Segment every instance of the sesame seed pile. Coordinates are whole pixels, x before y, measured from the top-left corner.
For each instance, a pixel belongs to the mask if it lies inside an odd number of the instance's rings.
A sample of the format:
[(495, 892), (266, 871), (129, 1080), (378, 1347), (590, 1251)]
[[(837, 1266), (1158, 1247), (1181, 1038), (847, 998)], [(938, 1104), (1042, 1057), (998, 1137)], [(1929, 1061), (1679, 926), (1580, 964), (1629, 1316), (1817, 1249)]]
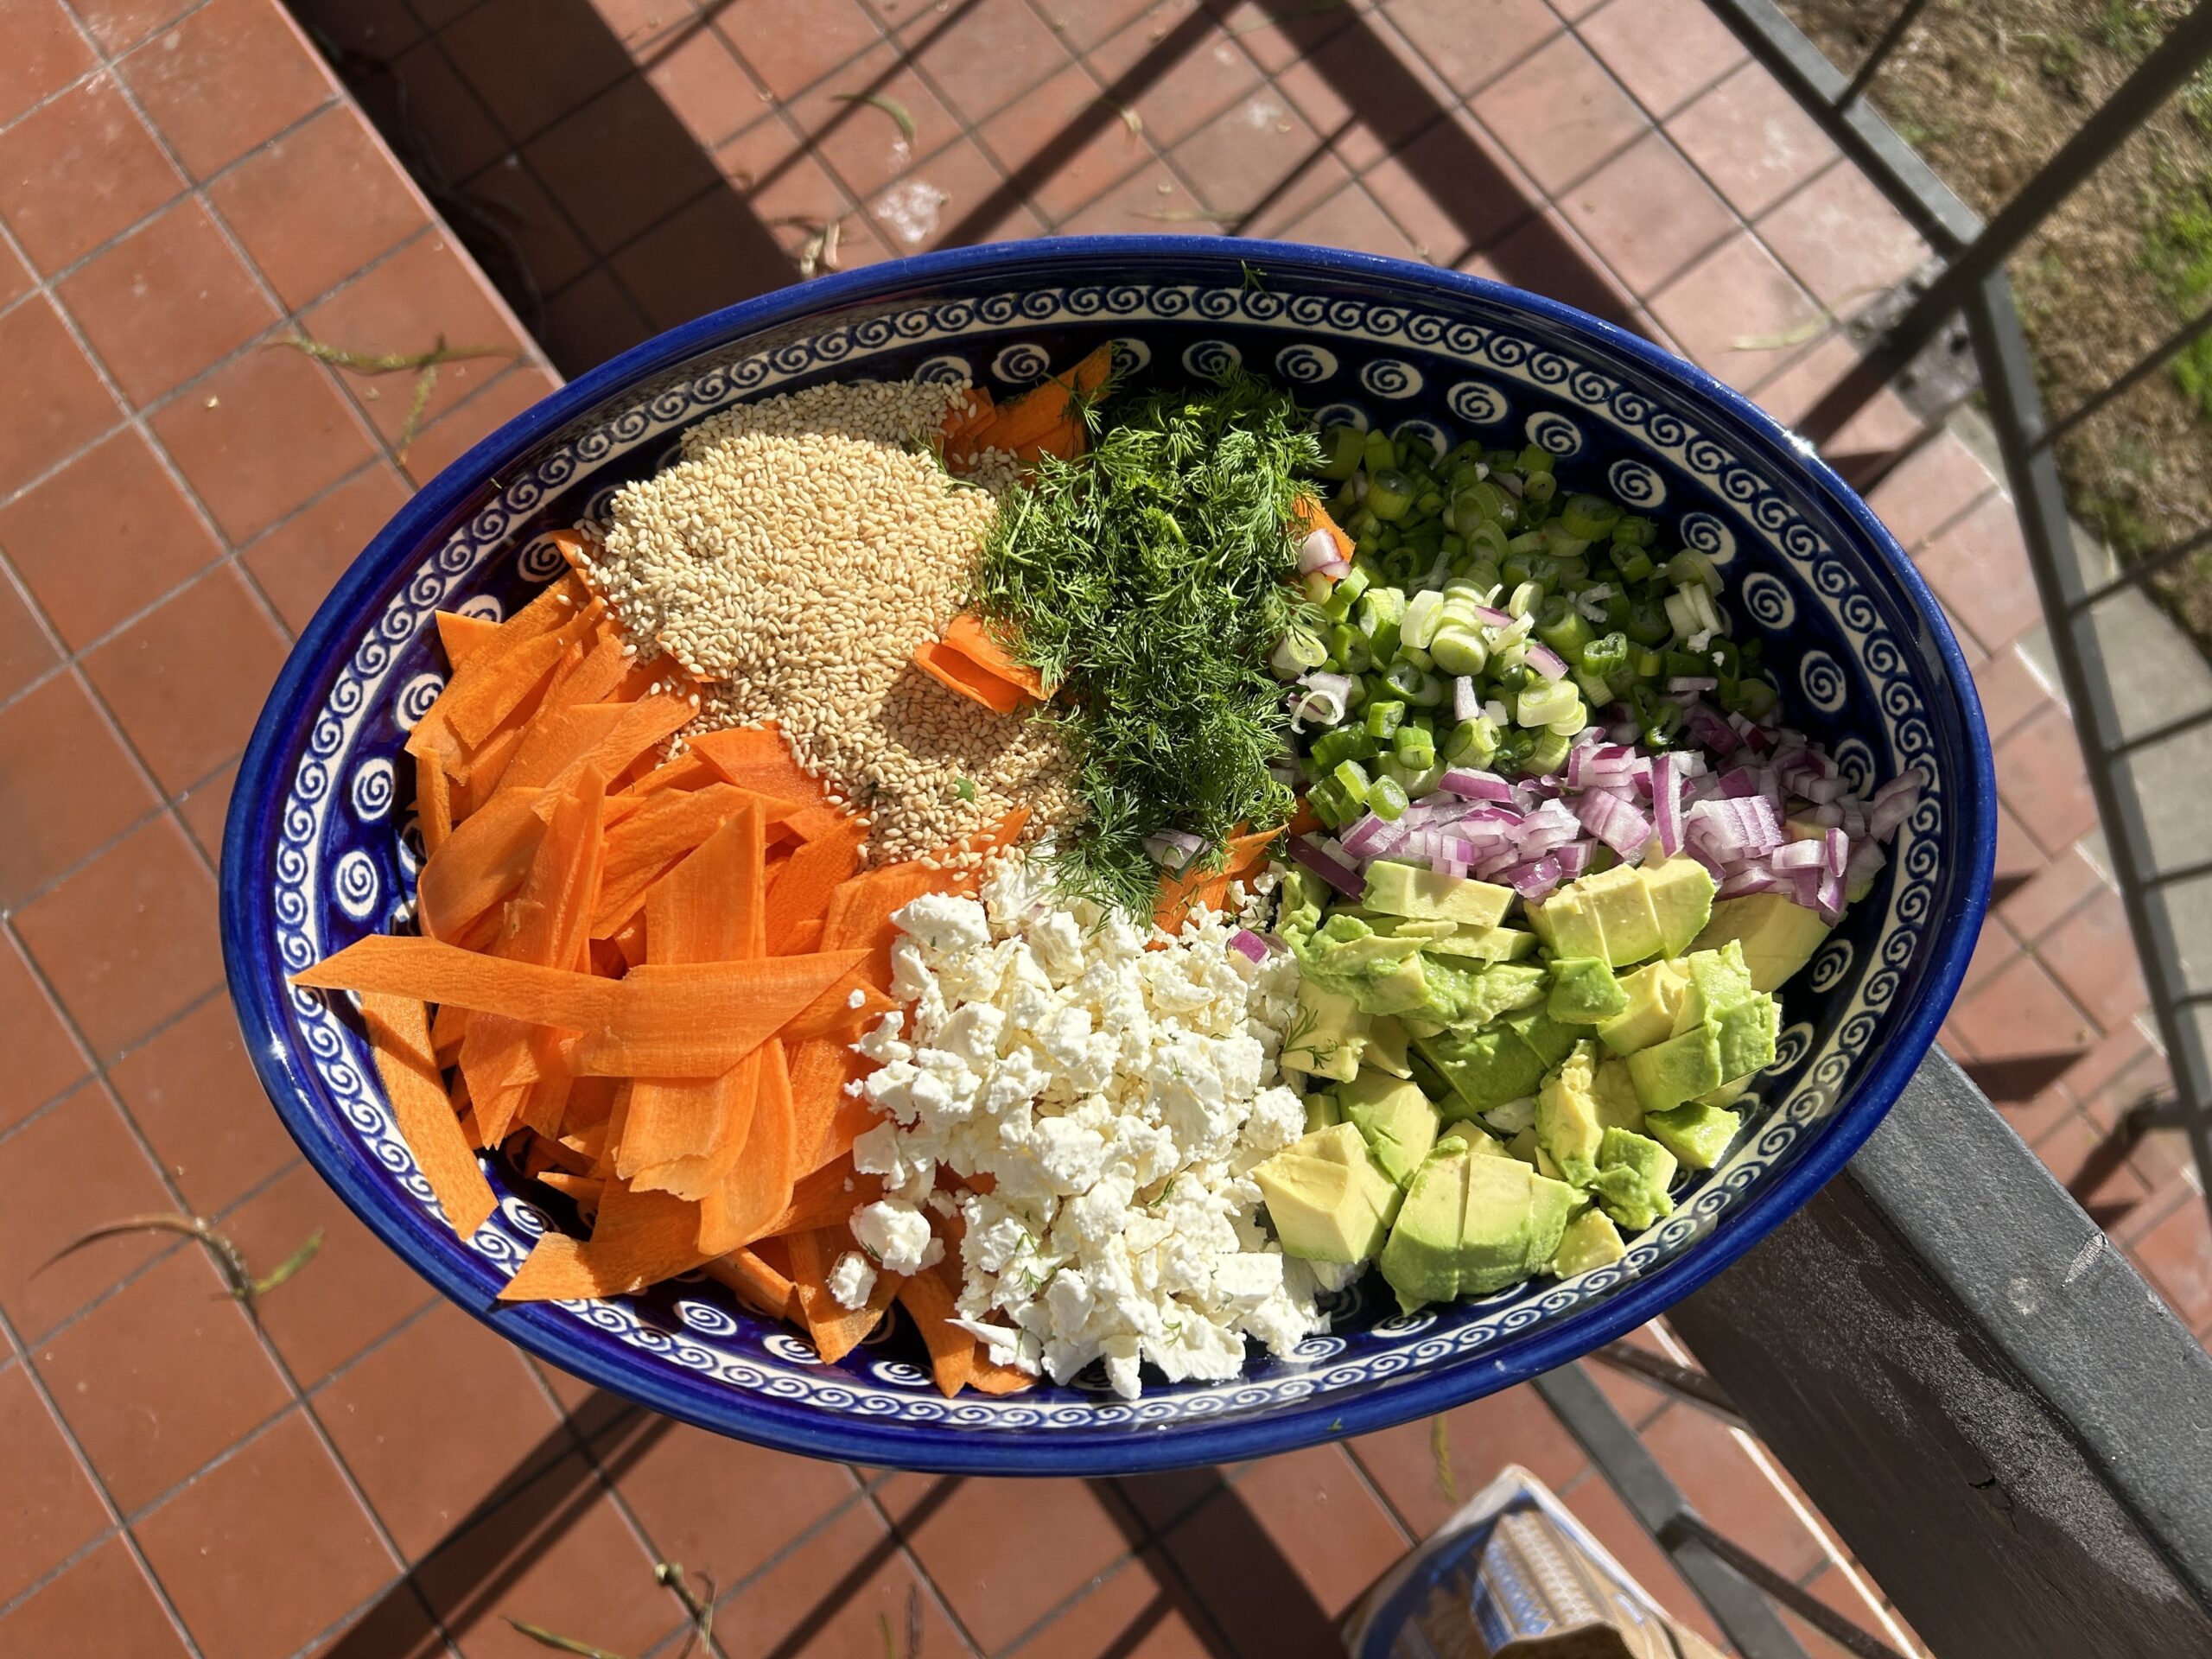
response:
[(870, 818), (869, 855), (874, 862), (918, 856), (977, 831), (1018, 805), (1031, 808), (1033, 833), (1065, 818), (1072, 803), (1066, 757), (1052, 725), (993, 713), (943, 688), (912, 665), (914, 647), (938, 636), (965, 601), (981, 540), (996, 514), (996, 491), (1012, 478), (1011, 457), (978, 469), (974, 486), (953, 481), (924, 445), (963, 389), (952, 385), (857, 381), (824, 385), (723, 410), (683, 435), (679, 462), (619, 492), (588, 556), (588, 575), (642, 655), (664, 651), (702, 684), (702, 730), (776, 721), (801, 762), (826, 780), (836, 799)]

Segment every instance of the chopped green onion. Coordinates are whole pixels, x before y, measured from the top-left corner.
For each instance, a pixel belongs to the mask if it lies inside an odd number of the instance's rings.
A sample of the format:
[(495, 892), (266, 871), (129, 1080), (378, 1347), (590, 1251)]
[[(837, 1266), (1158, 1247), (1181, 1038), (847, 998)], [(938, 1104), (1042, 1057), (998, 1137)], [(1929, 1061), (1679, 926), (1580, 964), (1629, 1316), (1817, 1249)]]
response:
[(1370, 785), (1366, 798), (1367, 809), (1385, 820), (1395, 820), (1401, 817), (1409, 803), (1406, 787), (1395, 779), (1387, 776), (1376, 780)]

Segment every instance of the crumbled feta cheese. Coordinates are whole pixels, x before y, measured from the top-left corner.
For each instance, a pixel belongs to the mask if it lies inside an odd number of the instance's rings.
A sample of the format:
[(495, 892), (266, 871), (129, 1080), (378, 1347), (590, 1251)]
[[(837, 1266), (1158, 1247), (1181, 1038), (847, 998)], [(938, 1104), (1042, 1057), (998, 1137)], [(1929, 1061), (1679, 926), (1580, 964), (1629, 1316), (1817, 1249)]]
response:
[(885, 1270), (908, 1276), (943, 1258), (943, 1244), (932, 1233), (926, 1217), (912, 1205), (886, 1199), (862, 1207), (853, 1217), (850, 1227), (856, 1240)]
[(875, 1284), (877, 1274), (865, 1256), (857, 1250), (842, 1254), (828, 1274), (828, 1287), (833, 1298), (843, 1307), (856, 1310), (866, 1306)]
[(1097, 1361), (1117, 1394), (1135, 1398), (1147, 1360), (1172, 1379), (1235, 1377), (1249, 1337), (1282, 1354), (1326, 1324), (1313, 1301), (1320, 1280), (1304, 1263), (1288, 1262), (1258, 1223), (1259, 1192), (1246, 1173), (1304, 1131), (1304, 1105), (1276, 1073), (1282, 1031), (1296, 1013), (1297, 966), (1287, 955), (1254, 964), (1229, 944), (1237, 918), (1201, 911), (1173, 938), (1084, 903), (1063, 906), (1034, 862), (1008, 857), (985, 874), (981, 901), (938, 894), (914, 901), (894, 916), (893, 993), (907, 1007), (863, 1037), (859, 1052), (881, 1063), (864, 1092), (887, 1119), (855, 1143), (855, 1168), (885, 1179), (888, 1197), (855, 1217), (854, 1234), (886, 1271), (906, 1273), (938, 1256), (925, 1209), (946, 1214), (952, 1200), (928, 1188), (938, 1172), (990, 1179), (992, 1192), (962, 1194), (960, 1324), (988, 1344), (992, 1360), (1065, 1380)]

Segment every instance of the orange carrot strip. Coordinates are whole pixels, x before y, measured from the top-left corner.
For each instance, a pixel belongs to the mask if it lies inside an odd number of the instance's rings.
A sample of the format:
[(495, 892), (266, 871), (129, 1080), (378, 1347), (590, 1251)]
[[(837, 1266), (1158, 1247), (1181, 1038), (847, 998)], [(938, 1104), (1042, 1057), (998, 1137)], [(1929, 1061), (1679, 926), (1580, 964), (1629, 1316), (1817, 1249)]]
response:
[(880, 1176), (856, 1173), (849, 1154), (843, 1154), (798, 1178), (789, 1203), (762, 1232), (763, 1240), (772, 1240), (810, 1229), (844, 1223), (859, 1209), (882, 1198), (884, 1189)]
[(771, 725), (698, 734), (687, 740), (688, 751), (700, 755), (728, 781), (764, 794), (817, 805), (824, 804), (827, 792), (820, 779), (805, 771), (791, 755), (779, 732)]
[[(957, 1289), (957, 1255), (948, 1251), (948, 1259), (907, 1279), (898, 1292), (898, 1300), (912, 1317), (930, 1352), (934, 1379), (941, 1392), (949, 1398), (957, 1395), (974, 1376), (979, 1344), (968, 1332), (948, 1322), (955, 1316)], [(953, 1262), (954, 1282), (949, 1284), (940, 1269)]]
[(461, 613), (440, 611), (434, 615), (440, 639), (450, 667), (456, 669), (468, 658), (499, 634), (500, 624)]
[(1219, 912), (1226, 907), (1230, 885), (1263, 861), (1268, 849), (1281, 832), (1271, 830), (1232, 836), (1226, 845), (1226, 861), (1219, 870), (1191, 870), (1178, 875), (1162, 875), (1155, 906), (1154, 924), (1170, 931), (1179, 930), (1192, 909), (1202, 906)]
[(748, 963), (672, 965), (641, 964), (620, 982), (490, 957), (424, 938), (375, 935), (365, 938), (292, 978), (302, 988), (386, 991), (522, 1019), (585, 1033), (577, 1055), (579, 1076), (715, 1077), (728, 1070), (855, 966), (862, 952), (829, 952)]
[(568, 1197), (578, 1205), (580, 1210), (588, 1214), (601, 1207), (606, 1185), (605, 1179), (562, 1169), (549, 1169), (539, 1173), (537, 1179), (550, 1188)]
[(701, 1270), (731, 1289), (747, 1307), (771, 1318), (798, 1322), (800, 1312), (792, 1281), (750, 1249), (741, 1248), (703, 1263)]
[[(664, 695), (620, 706), (620, 715), (592, 745), (542, 779), (521, 770), (521, 756), (508, 781), (517, 785), (537, 784), (556, 787), (578, 768), (588, 766), (610, 779), (617, 779), (690, 720), (697, 710), (686, 700)], [(607, 705), (579, 705), (584, 709)]]
[(760, 796), (735, 785), (717, 782), (703, 789), (665, 791), (633, 810), (607, 836), (607, 865), (591, 931), (599, 937), (619, 931), (644, 902), (648, 890), (746, 807), (757, 808), (763, 827), (800, 810), (790, 803)]
[(496, 1205), (493, 1195), (463, 1135), (432, 1049), (426, 1007), (420, 999), (374, 992), (362, 996), (361, 1006), (374, 1059), (397, 1124), (447, 1219), (461, 1239), (468, 1239), (486, 1223)]
[(779, 1033), (789, 1043), (805, 1043), (823, 1039), (849, 1045), (898, 1004), (863, 978), (863, 969), (855, 969), (790, 1020)]
[(436, 712), (456, 737), (472, 748), (480, 745), (542, 685), (565, 653), (569, 642), (563, 632), (537, 637), (500, 655), (482, 651), (461, 667), (437, 700)]
[(716, 1256), (761, 1236), (790, 1204), (798, 1173), (793, 1138), (795, 1127), (791, 1082), (783, 1044), (772, 1039), (760, 1050), (759, 1082), (741, 1155), (727, 1170), (721, 1182), (701, 1201), (699, 1245), (706, 1254)]
[[(603, 845), (601, 826), (605, 793), (601, 775), (587, 767), (556, 803), (528, 873), (505, 911), (504, 927), (489, 949), (494, 957), (551, 968), (569, 967), (580, 960), (600, 880)], [(489, 1014), (472, 1021), (461, 1052), (461, 1065), (478, 1105), (479, 1123), (488, 1145), (501, 1140), (525, 1103), (513, 1086), (525, 1082), (521, 1064), (526, 1054), (543, 1058), (550, 1051), (544, 1043), (532, 1044), (535, 1021)], [(555, 1071), (556, 1087), (537, 1096), (537, 1109), (557, 1125), (557, 1112), (566, 1096), (564, 1065)]]
[(372, 934), (293, 977), (302, 988), (389, 993), (490, 1013), (504, 1013), (579, 1031), (611, 1023), (623, 998), (622, 984), (571, 971), (502, 960), (428, 938)]
[(823, 1361), (833, 1363), (845, 1357), (875, 1328), (904, 1283), (898, 1274), (880, 1271), (865, 1307), (849, 1311), (838, 1303), (827, 1287), (828, 1272), (841, 1254), (853, 1247), (849, 1228), (840, 1225), (791, 1235), (790, 1241), (793, 1279), (802, 1319)]
[(580, 1136), (590, 1141), (594, 1149), (602, 1141), (614, 1097), (624, 1080), (602, 1077), (577, 1077), (573, 1084), (562, 1131), (563, 1136)]
[(766, 893), (766, 933), (770, 950), (780, 953), (782, 943), (798, 921), (823, 917), (835, 889), (855, 873), (868, 831), (865, 823), (849, 818), (837, 830), (800, 846)]
[(602, 702), (609, 698), (628, 673), (629, 659), (624, 653), (624, 642), (612, 626), (603, 625), (572, 671), (550, 690), (534, 717), (543, 719), (571, 707)]
[(760, 962), (675, 965), (640, 964), (613, 987), (620, 995), (611, 1020), (586, 1033), (579, 1055), (579, 1071), (584, 1074), (644, 1077), (718, 1077), (772, 1036), (856, 964), (861, 953), (848, 951), (771, 958)]
[(582, 573), (587, 543), (582, 533), (569, 527), (548, 532), (547, 538), (569, 564), (572, 571)]
[(917, 645), (912, 656), (915, 666), (931, 678), (954, 693), (1002, 715), (1011, 715), (1020, 707), (1024, 697), (1021, 688), (989, 672), (960, 652), (947, 648), (941, 641), (929, 640)]
[(1021, 454), (1024, 448), (1065, 430), (1071, 423), (1080, 429), (1077, 398), (1089, 397), (1100, 389), (1111, 368), (1111, 345), (1102, 345), (1071, 369), (1040, 383), (999, 413), (982, 440), (990, 447)]
[(794, 924), (787, 934), (785, 943), (789, 945), (791, 954), (804, 954), (819, 950), (823, 933), (823, 922), (818, 919), (809, 919)]
[(891, 982), (890, 950), (899, 934), (890, 917), (918, 897), (943, 890), (947, 884), (945, 873), (914, 861), (881, 867), (859, 874), (839, 886), (831, 894), (825, 911), (820, 944), (825, 949), (865, 948), (869, 953), (864, 973), (868, 983), (887, 992)]
[(618, 930), (613, 941), (623, 959), (626, 970), (649, 960), (650, 941), (645, 917), (640, 912)]
[(630, 705), (600, 702), (566, 708), (529, 725), (503, 772), (502, 782), (506, 787), (532, 789), (545, 787), (571, 763), (591, 753), (624, 721)]
[[(818, 1163), (828, 1166), (849, 1154), (856, 1140), (884, 1120), (865, 1096), (855, 1096), (838, 1094), (834, 1109), (816, 1145), (814, 1157)], [(863, 1064), (861, 1072), (873, 1069)]]
[(554, 1231), (543, 1235), (518, 1273), (499, 1293), (501, 1301), (577, 1300), (629, 1294), (698, 1266), (702, 1259), (696, 1246), (696, 1205), (658, 1192), (636, 1193), (618, 1179), (604, 1186), (591, 1240), (582, 1241)]
[(957, 652), (989, 674), (1018, 687), (1030, 697), (1041, 700), (1046, 696), (1042, 677), (1035, 668), (1018, 662), (989, 634), (980, 618), (965, 612), (955, 617), (946, 628), (942, 643), (946, 647)]
[(531, 794), (510, 791), (493, 798), (473, 814), (456, 823), (449, 838), (427, 858), (417, 877), (417, 910), (428, 936), (450, 941), (511, 895), (526, 875), (546, 828)]
[(449, 779), (437, 756), (431, 754), (416, 757), (416, 803), (418, 824), (426, 857), (435, 854), (451, 836), (454, 824), (453, 793)]
[(969, 1379), (969, 1384), (982, 1393), (993, 1395), (1006, 1395), (1019, 1393), (1036, 1386), (1039, 1377), (1013, 1366), (996, 1364), (979, 1356), (973, 1372)]
[(564, 1170), (581, 1174), (588, 1174), (594, 1161), (593, 1153), (569, 1144), (566, 1138), (535, 1134), (529, 1137), (530, 1144), (524, 1159), (526, 1172), (535, 1175), (542, 1174), (548, 1168)]
[(707, 1200), (722, 1186), (735, 1166), (756, 1150), (749, 1130), (757, 1114), (764, 1056), (774, 1045), (764, 1045), (719, 1077), (706, 1079), (637, 1079), (622, 1143), (616, 1154), (616, 1171), (641, 1191), (663, 1191), (692, 1201)]
[(701, 757), (689, 752), (662, 764), (644, 776), (632, 787), (632, 795), (641, 802), (652, 795), (669, 790), (696, 790), (722, 781), (720, 774)]

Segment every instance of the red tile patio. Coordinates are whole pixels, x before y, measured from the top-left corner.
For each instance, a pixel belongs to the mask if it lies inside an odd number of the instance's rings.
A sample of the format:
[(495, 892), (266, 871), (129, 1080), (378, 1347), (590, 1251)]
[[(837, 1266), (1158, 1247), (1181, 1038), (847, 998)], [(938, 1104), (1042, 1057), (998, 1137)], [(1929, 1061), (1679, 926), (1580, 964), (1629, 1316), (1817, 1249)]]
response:
[[(1443, 1470), (1425, 1423), (1251, 1466), (1128, 1481), (1023, 1485), (879, 1474), (799, 1461), (649, 1420), (526, 1359), (437, 1300), (321, 1187), (257, 1097), (222, 989), (213, 931), (215, 849), (238, 748), (282, 655), (340, 570), (416, 482), (569, 374), (697, 311), (796, 280), (798, 255), (836, 225), (840, 262), (1050, 230), (1213, 230), (1330, 241), (1503, 276), (1641, 326), (1794, 417), (1849, 354), (1804, 325), (1858, 307), (1925, 251), (1694, 0), (1397, 0), (1327, 5), (1129, 0), (297, 0), (297, 20), (272, 0), (20, 0), (0, 21), (0, 510), (1, 846), (0, 1313), (0, 1652), (85, 1656), (493, 1655), (537, 1652), (504, 1622), (519, 1617), (631, 1655), (674, 1645), (683, 1611), (649, 1570), (674, 1558), (720, 1587), (723, 1652), (874, 1656), (912, 1621), (930, 1655), (1318, 1655), (1372, 1578), (1509, 1459), (1536, 1469), (1678, 1610), (1702, 1623), (1691, 1596), (1529, 1390), (1449, 1413)], [(2007, 823), (1998, 916), (1946, 1041), (2196, 1331), (2212, 1331), (2212, 1227), (2171, 1141), (2104, 1144), (2160, 1072), (2069, 726), (2034, 658), (2035, 603), (2011, 512), (1984, 462), (1948, 431), (1920, 446), (1873, 496), (1961, 624), (1993, 717)], [(1746, 1441), (1637, 1383), (1599, 1376), (1703, 1512), (1864, 1624), (1877, 1617), (1838, 1548)], [(320, 1230), (321, 1255), (252, 1319), (225, 1300), (196, 1246), (136, 1235), (40, 1264), (90, 1227), (163, 1209), (207, 1214), (264, 1269)], [(496, 348), (442, 373), (424, 429), (403, 448), (406, 389), (282, 348), (296, 332), (368, 354), (464, 342)], [(1839, 447), (1891, 447), (1913, 435), (1901, 405), (1885, 401)]]

